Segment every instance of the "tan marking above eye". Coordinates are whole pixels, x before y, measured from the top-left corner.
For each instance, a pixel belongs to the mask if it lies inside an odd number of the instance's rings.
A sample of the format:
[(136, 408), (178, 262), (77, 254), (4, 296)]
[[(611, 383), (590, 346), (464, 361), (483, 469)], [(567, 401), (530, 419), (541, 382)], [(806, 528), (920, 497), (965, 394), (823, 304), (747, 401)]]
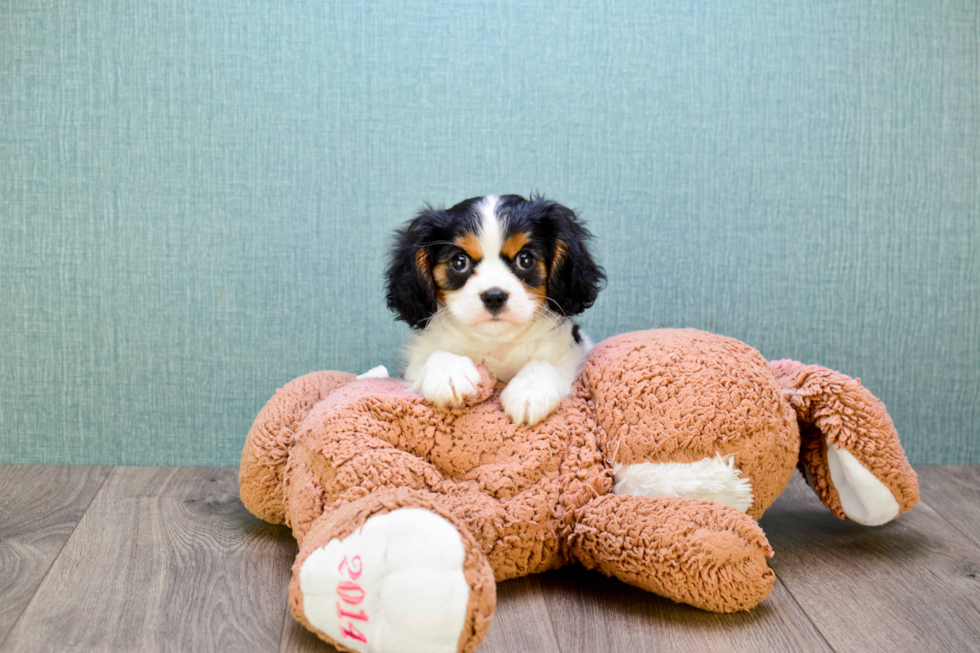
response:
[(483, 251), (478, 239), (474, 234), (468, 233), (454, 239), (454, 244), (464, 250), (469, 257), (475, 262), (483, 259)]
[(522, 232), (510, 236), (503, 244), (501, 248), (501, 254), (509, 259), (513, 259), (519, 254), (521, 250), (531, 242), (529, 235)]

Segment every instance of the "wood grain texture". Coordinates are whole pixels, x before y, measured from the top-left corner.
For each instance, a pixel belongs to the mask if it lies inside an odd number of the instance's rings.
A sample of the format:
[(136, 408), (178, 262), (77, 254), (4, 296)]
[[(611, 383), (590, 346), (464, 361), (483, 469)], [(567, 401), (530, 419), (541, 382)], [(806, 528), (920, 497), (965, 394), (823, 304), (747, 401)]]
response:
[[(293, 621), (286, 604), (287, 586), (297, 544), (286, 529), (263, 524), (247, 513), (238, 500), (235, 469), (169, 468), (0, 468), (0, 589), (0, 615), (10, 632), (0, 651), (135, 650), (329, 652), (334, 650)], [(924, 501), (896, 522), (874, 529), (834, 519), (797, 476), (761, 521), (777, 554), (772, 563), (779, 579), (770, 597), (752, 612), (720, 616), (680, 605), (575, 566), (499, 584), (494, 624), (478, 653), (660, 650), (665, 651), (980, 651), (980, 547), (976, 543), (980, 468), (919, 468)]]
[[(675, 603), (575, 566), (549, 573), (511, 580), (498, 584), (498, 602), (492, 626), (477, 653), (542, 653), (645, 650), (700, 652), (711, 650), (760, 651), (786, 650), (801, 651), (827, 651), (831, 650), (783, 587), (779, 585), (763, 606), (751, 613), (717, 615)], [(287, 613), (279, 653), (306, 653), (335, 651), (297, 623)]]
[(516, 651), (531, 651), (545, 653), (557, 653), (562, 650), (559, 645), (558, 638), (550, 618), (549, 601), (541, 585), (542, 576), (535, 575), (499, 583), (497, 589), (497, 606), (489, 633), (478, 649), (476, 653), (510, 653)]
[(673, 602), (610, 578), (574, 566), (541, 575), (541, 583), (562, 653), (601, 651), (673, 651), (695, 653), (709, 651), (826, 651), (830, 649), (788, 592), (779, 583), (764, 603), (752, 611), (732, 614), (715, 614)]
[(285, 588), (295, 547), (286, 529), (265, 524), (248, 514), (238, 498), (237, 471), (231, 468), (118, 468), (114, 468), (3, 646), (3, 651), (91, 650), (112, 651), (176, 650), (183, 651), (250, 651), (275, 649), (279, 640), (286, 597)]
[(933, 508), (947, 521), (980, 547), (980, 466), (918, 466), (916, 470), (919, 480), (922, 500)]
[(797, 474), (760, 522), (777, 554), (771, 565), (783, 583), (833, 649), (840, 652), (897, 651), (980, 651), (980, 548), (951, 525), (927, 503), (921, 501), (912, 511), (881, 527), (871, 528), (835, 518), (818, 500)]
[(323, 641), (296, 621), (287, 606), (278, 649), (279, 653), (335, 653), (337, 649)]
[(42, 580), (61, 551), (110, 471), (111, 467), (0, 466), (0, 645), (5, 640), (28, 604)]

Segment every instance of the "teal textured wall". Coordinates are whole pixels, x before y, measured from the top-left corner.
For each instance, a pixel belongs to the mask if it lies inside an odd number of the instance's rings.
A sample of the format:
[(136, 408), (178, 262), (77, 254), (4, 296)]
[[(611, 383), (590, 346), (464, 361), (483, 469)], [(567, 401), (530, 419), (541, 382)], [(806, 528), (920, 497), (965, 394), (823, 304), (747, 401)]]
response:
[(770, 356), (820, 363), (860, 378), (887, 403), (914, 463), (980, 463), (980, 4), (973, 0), (767, 3), (615, 2), (536, 0), (522, 3), (185, 0), (146, 2), (20, 0), (0, 8), (0, 463), (236, 464), (252, 417), (278, 386), (314, 368), (363, 371), (379, 362), (394, 366), (405, 332), (384, 309), (381, 276), (385, 235), (426, 201), (445, 205), (476, 194), (539, 190), (576, 208), (592, 223), (609, 286), (582, 322), (595, 338), (651, 326), (692, 326), (736, 336)]

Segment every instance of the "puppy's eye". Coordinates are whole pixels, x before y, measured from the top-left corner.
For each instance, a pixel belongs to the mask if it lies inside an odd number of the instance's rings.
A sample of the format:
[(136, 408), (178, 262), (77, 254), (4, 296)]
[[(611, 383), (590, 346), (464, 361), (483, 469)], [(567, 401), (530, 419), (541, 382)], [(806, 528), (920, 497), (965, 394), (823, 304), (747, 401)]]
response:
[(452, 259), (451, 264), (453, 270), (459, 273), (464, 273), (470, 268), (470, 259), (465, 255), (460, 254)]
[(533, 257), (527, 252), (522, 252), (516, 257), (515, 261), (517, 268), (521, 270), (529, 270), (533, 263)]

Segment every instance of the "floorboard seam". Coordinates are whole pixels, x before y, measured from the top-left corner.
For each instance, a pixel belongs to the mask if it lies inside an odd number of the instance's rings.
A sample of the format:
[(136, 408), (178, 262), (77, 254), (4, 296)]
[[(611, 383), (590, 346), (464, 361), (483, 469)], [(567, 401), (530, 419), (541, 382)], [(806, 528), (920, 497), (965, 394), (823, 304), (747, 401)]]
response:
[(0, 653), (4, 650), (5, 645), (11, 634), (15, 631), (17, 626), (32, 604), (36, 597), (38, 591), (43, 584), (56, 562), (60, 557), (71, 538), (97, 497), (101, 492), (109, 477), (114, 473), (116, 466), (110, 466), (109, 472), (105, 476), (72, 529), (72, 531), (65, 540), (57, 555), (52, 558), (51, 562), (45, 571), (40, 581), (37, 585), (31, 599), (27, 602), (8, 632), (0, 642)]
[(924, 501), (920, 498), (917, 505), (925, 506), (931, 509), (936, 514), (954, 530), (962, 535), (972, 544), (978, 548), (980, 548), (980, 542), (977, 542), (970, 534), (966, 533), (955, 524), (947, 519), (944, 514), (935, 508), (930, 504)]
[(543, 588), (539, 580), (535, 577), (534, 581), (538, 586), (538, 593), (542, 598), (546, 608), (548, 616), (548, 620), (552, 628), (553, 640), (555, 643), (556, 649), (561, 653), (562, 649), (561, 645), (561, 641), (559, 638), (551, 603), (544, 594)]
[(817, 624), (812, 620), (805, 609), (796, 598), (788, 584), (782, 581), (777, 571), (773, 570), (776, 577), (779, 582), (784, 588), (798, 607), (800, 611), (812, 625), (815, 630), (830, 650), (836, 653), (837, 649), (832, 646)]
[(285, 603), (285, 608), (281, 622), (281, 627), (278, 647), (278, 651), (283, 651), (283, 638), (286, 632), (290, 614), (291, 608), (290, 602), (287, 594), (287, 599)]

